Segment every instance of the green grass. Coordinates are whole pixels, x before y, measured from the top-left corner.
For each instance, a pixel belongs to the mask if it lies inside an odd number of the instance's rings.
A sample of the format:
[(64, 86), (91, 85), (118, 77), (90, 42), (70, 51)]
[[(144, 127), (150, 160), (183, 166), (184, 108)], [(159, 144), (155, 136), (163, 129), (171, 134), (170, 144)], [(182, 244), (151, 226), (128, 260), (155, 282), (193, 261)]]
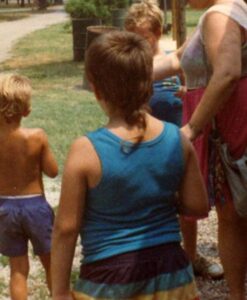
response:
[(1, 297), (4, 297), (1, 299), (9, 299), (7, 297), (8, 289), (5, 284), (5, 282), (4, 284), (1, 280), (0, 282), (0, 293)]
[(0, 22), (9, 21), (13, 21), (25, 18), (31, 15), (27, 13), (5, 13), (4, 15), (0, 14)]
[[(199, 19), (203, 12), (202, 10), (193, 10), (190, 8), (186, 8), (186, 19), (187, 33), (188, 35), (192, 33), (194, 30), (197, 24)], [(171, 23), (172, 22), (172, 18), (171, 11), (168, 11), (167, 14), (167, 23)]]
[(50, 143), (58, 160), (61, 169), (70, 144), (75, 138), (84, 134), (88, 131), (96, 128), (104, 123), (105, 117), (97, 105), (92, 93), (82, 89), (83, 75), (83, 63), (72, 63), (72, 48), (71, 35), (67, 25), (54, 25), (48, 29), (39, 31), (28, 36), (19, 42), (14, 51), (14, 57), (1, 66), (2, 71), (19, 73), (31, 78), (33, 87), (32, 112), (29, 117), (23, 120), (24, 125), (30, 127), (43, 127), (49, 136)]
[[(5, 297), (6, 296), (7, 298), (7, 290), (8, 290), (5, 283), (4, 281), (3, 283), (3, 279), (2, 281), (0, 277), (0, 293), (1, 297)], [(9, 260), (6, 256), (2, 256), (0, 253), (0, 270), (8, 265)], [(0, 274), (1, 276), (1, 271)]]
[(0, 255), (0, 266), (2, 267), (6, 267), (8, 265), (8, 261), (9, 261), (7, 257), (5, 256)]
[(10, 3), (7, 5), (4, 3), (0, 2), (0, 22), (7, 21), (13, 21), (21, 19), (28, 17), (32, 14), (34, 13), (34, 11), (31, 6), (26, 4), (24, 8), (17, 5), (17, 3)]
[(196, 26), (200, 17), (204, 11), (202, 10), (193, 10), (189, 8), (187, 8), (186, 11), (186, 20), (187, 28), (192, 28), (193, 30)]
[[(33, 92), (33, 101), (32, 112), (28, 118), (24, 119), (23, 124), (29, 127), (43, 127), (48, 134), (50, 143), (58, 160), (61, 171), (70, 143), (77, 137), (102, 125), (105, 121), (105, 117), (96, 103), (93, 94), (82, 89), (83, 73), (83, 64), (72, 62), (72, 42), (71, 29), (68, 23), (53, 26), (47, 29), (41, 30), (31, 34), (26, 37), (19, 42), (14, 50), (12, 58), (0, 66), (0, 71), (9, 72), (16, 72), (27, 76), (32, 80)], [(188, 10), (187, 15), (188, 29), (194, 28), (201, 13)]]

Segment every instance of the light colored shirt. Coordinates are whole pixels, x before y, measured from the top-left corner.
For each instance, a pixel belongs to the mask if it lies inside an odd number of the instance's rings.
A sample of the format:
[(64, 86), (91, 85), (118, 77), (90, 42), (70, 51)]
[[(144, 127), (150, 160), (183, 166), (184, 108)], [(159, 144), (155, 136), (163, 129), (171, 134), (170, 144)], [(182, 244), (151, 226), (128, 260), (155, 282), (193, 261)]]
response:
[[(188, 89), (194, 89), (202, 87), (206, 87), (212, 75), (212, 67), (209, 61), (208, 61), (202, 34), (202, 28), (205, 16), (212, 12), (218, 12), (223, 14), (227, 16), (235, 21), (242, 27), (247, 30), (247, 4), (245, 4), (243, 0), (236, 0), (231, 3), (230, 2), (214, 5), (207, 10), (201, 17), (195, 32), (189, 42), (181, 58), (181, 65), (183, 70), (185, 74), (186, 85)], [(247, 42), (242, 45), (242, 77), (247, 76)]]

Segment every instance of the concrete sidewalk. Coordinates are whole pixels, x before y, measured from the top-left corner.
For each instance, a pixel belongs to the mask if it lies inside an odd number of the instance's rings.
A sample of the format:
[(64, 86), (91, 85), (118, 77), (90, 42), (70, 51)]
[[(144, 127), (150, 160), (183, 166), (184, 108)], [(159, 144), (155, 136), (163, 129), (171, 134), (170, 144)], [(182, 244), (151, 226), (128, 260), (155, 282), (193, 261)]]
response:
[(37, 13), (27, 18), (19, 20), (8, 22), (0, 22), (0, 63), (11, 57), (11, 50), (13, 46), (19, 39), (32, 32), (36, 30), (42, 29), (51, 25), (63, 22), (69, 20), (69, 16), (64, 10), (63, 6), (57, 6), (48, 8), (47, 12), (43, 13)]

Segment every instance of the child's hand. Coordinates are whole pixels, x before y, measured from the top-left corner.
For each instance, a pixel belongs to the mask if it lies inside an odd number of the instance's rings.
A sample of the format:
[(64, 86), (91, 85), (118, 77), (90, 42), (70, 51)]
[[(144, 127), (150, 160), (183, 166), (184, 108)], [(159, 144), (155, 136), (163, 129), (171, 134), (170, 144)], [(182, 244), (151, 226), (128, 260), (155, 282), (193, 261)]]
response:
[(181, 98), (185, 95), (187, 91), (187, 87), (185, 86), (180, 86), (178, 90), (174, 95), (177, 97)]

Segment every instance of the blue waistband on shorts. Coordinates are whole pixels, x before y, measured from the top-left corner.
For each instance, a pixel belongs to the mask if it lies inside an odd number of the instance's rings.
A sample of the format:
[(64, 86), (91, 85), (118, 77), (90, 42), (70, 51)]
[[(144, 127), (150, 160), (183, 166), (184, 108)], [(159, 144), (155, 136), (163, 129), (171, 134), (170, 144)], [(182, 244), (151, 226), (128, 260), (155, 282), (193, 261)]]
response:
[(0, 205), (3, 203), (9, 203), (9, 205), (25, 205), (41, 203), (45, 201), (46, 203), (46, 199), (44, 195), (40, 194), (37, 194), (33, 195), (20, 195), (12, 196), (4, 195), (0, 195)]
[(0, 195), (0, 199), (23, 199), (34, 198), (42, 196), (42, 194), (32, 194), (28, 195), (18, 195), (12, 196), (4, 195)]

